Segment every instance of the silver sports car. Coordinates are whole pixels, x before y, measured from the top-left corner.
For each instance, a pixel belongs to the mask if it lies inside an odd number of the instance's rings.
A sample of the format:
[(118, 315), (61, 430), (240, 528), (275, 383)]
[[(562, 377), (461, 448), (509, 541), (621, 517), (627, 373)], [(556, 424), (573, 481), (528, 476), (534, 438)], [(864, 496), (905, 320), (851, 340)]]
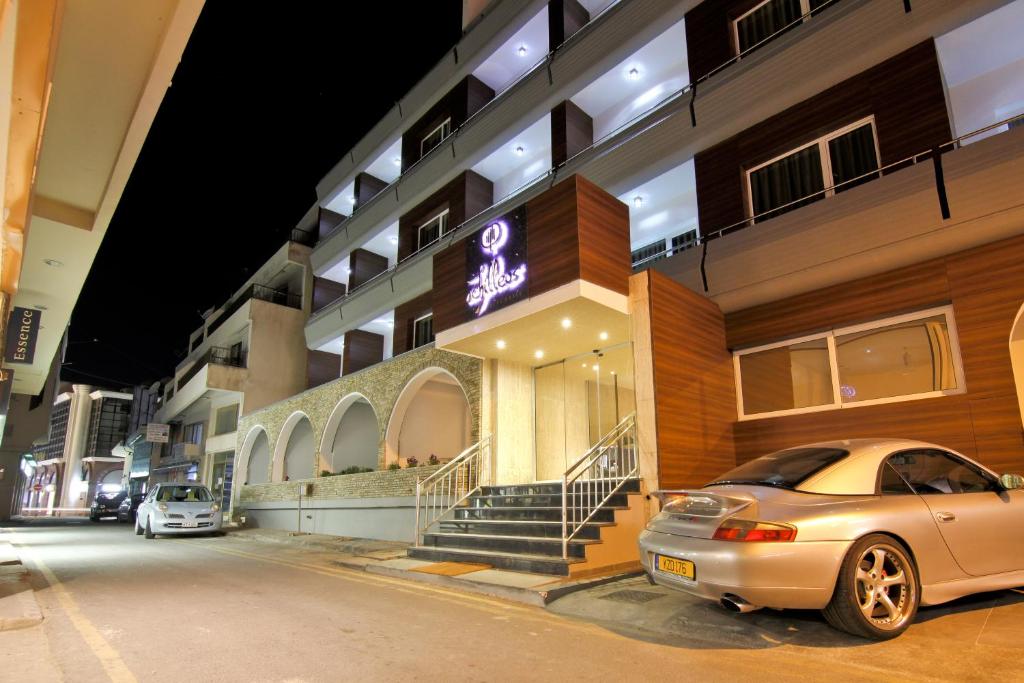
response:
[(762, 607), (820, 609), (833, 627), (867, 638), (886, 639), (899, 635), (913, 620), (919, 605), (933, 605), (973, 593), (1024, 586), (1024, 479), (1019, 475), (998, 475), (962, 455), (935, 445), (909, 440), (864, 439), (823, 443), (784, 450), (747, 462), (698, 490), (657, 491), (663, 510), (649, 522), (639, 541), (642, 565), (653, 582), (717, 601), (733, 611), (748, 612)]

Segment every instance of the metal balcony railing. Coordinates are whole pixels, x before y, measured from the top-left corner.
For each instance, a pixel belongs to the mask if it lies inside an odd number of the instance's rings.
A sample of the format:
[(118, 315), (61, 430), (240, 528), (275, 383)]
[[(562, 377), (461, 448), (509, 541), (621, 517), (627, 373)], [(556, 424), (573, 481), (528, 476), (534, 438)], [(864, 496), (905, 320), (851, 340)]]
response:
[(181, 375), (177, 382), (177, 387), (179, 391), (205, 366), (211, 363), (219, 365), (237, 367), (246, 367), (247, 356), (245, 349), (234, 349), (226, 347), (211, 347), (199, 357), (187, 371)]
[(245, 289), (229, 302), (222, 312), (207, 328), (206, 336), (208, 337), (234, 313), (252, 298), (292, 308), (301, 309), (302, 305), (301, 295), (291, 293), (286, 289), (276, 289), (263, 285), (254, 283)]

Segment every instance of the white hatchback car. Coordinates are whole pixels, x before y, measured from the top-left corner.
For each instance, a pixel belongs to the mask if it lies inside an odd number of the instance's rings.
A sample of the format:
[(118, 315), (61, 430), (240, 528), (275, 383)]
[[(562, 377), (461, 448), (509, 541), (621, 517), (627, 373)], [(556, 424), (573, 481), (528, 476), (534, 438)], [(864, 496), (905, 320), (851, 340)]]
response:
[(159, 483), (149, 492), (138, 508), (135, 525), (135, 534), (140, 535), (144, 534), (150, 540), (158, 534), (177, 534), (217, 533), (222, 527), (222, 514), (219, 504), (206, 486), (192, 483)]

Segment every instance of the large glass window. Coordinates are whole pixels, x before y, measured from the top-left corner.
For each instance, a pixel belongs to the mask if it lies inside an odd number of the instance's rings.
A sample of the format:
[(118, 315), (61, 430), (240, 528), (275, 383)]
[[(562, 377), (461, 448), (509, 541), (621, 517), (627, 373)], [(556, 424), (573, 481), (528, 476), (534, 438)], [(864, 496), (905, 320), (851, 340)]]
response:
[(831, 4), (834, 0), (764, 0), (733, 21), (736, 54), (742, 54), (782, 32), (798, 25), (826, 5)]
[(451, 119), (447, 118), (438, 126), (421, 139), (421, 157), (436, 147), (446, 138), (451, 134)]
[(868, 118), (841, 129), (747, 171), (751, 215), (759, 221), (776, 216), (827, 196), (843, 191), (877, 176), (870, 173), (880, 167), (873, 118)]
[(418, 249), (422, 249), (435, 241), (450, 231), (449, 224), (449, 212), (446, 208), (445, 210), (419, 227), (418, 235)]
[(964, 392), (962, 368), (951, 308), (944, 307), (852, 327), (738, 352), (734, 356), (740, 419), (938, 396)]

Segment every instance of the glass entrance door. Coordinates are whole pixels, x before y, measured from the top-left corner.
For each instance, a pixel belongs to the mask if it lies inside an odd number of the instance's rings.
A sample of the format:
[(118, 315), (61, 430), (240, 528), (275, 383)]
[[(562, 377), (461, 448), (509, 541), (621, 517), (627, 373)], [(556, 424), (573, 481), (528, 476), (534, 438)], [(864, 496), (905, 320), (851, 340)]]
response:
[(567, 358), (534, 370), (536, 481), (559, 480), (568, 467), (581, 457), (608, 432), (635, 409), (631, 343), (626, 343)]
[(233, 471), (234, 452), (217, 453), (214, 457), (214, 461), (211, 474), (211, 492), (215, 499), (221, 499), (221, 509), (226, 512), (230, 508)]

